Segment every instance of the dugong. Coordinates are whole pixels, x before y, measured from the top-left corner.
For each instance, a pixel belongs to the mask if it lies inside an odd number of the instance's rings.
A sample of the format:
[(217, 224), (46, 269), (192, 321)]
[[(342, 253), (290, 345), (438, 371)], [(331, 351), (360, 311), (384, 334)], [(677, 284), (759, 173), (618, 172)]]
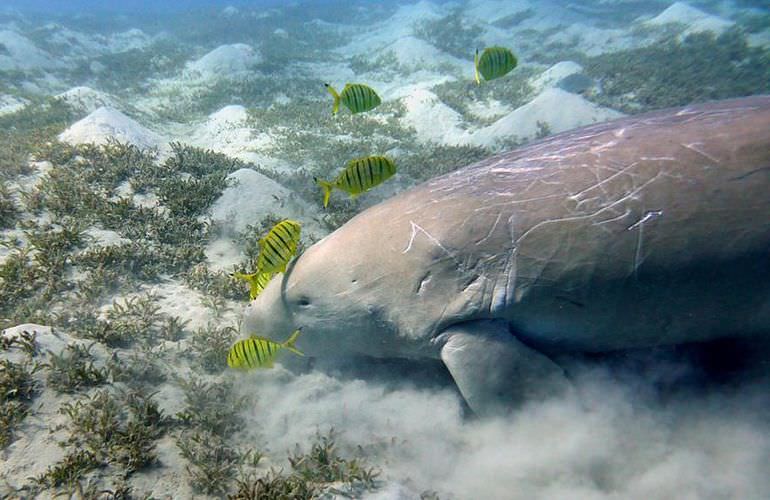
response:
[(282, 339), (297, 327), (304, 331), (297, 346), (310, 356), (358, 354), (378, 357), (441, 358), (469, 406), (478, 413), (493, 413), (515, 406), (515, 402), (557, 390), (564, 381), (564, 370), (551, 359), (564, 352), (589, 353), (744, 336), (770, 339), (770, 96), (755, 96), (639, 115), (561, 133), (428, 181), (364, 211), (305, 251), (246, 308), (242, 330)]

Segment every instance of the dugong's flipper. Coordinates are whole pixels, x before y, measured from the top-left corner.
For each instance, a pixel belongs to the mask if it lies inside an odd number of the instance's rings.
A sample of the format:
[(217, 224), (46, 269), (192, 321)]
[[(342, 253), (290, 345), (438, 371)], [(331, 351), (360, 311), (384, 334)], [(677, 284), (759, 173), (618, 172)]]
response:
[(481, 415), (499, 414), (511, 409), (525, 400), (536, 399), (563, 392), (569, 385), (562, 368), (541, 353), (525, 345), (510, 333), (504, 321), (481, 320), (454, 325), (443, 331), (441, 336), (446, 342), (441, 351), (441, 357), (455, 381), (461, 393), (473, 411)]

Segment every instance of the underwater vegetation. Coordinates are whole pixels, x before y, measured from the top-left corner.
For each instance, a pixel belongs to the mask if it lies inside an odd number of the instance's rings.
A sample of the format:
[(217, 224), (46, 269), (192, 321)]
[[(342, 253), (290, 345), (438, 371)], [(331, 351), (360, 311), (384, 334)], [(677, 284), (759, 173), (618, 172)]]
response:
[(84, 388), (97, 386), (107, 383), (109, 372), (106, 368), (97, 368), (94, 364), (94, 359), (89, 347), (85, 347), (77, 344), (69, 344), (60, 354), (49, 352), (49, 361), (42, 366), (48, 369), (47, 386), (61, 392), (74, 393)]
[(18, 214), (18, 210), (15, 203), (11, 192), (7, 185), (5, 180), (0, 179), (0, 229), (5, 229), (14, 226)]
[(32, 373), (37, 366), (30, 367), (28, 363), (16, 363), (3, 359), (0, 363), (0, 451), (12, 441), (14, 429), (27, 415), (29, 411), (29, 405), (35, 394), (36, 384), (32, 377)]
[(87, 61), (82, 62), (70, 70), (70, 78), (96, 88), (102, 89), (119, 94), (129, 92), (140, 92), (145, 90), (147, 79), (169, 77), (182, 68), (192, 55), (189, 46), (178, 43), (174, 40), (164, 37), (155, 40), (147, 46), (139, 48), (131, 48), (122, 52), (104, 54)]
[(0, 116), (0, 142), (3, 146), (0, 150), (0, 179), (7, 180), (31, 173), (29, 162), (30, 155), (34, 156), (49, 143), (56, 140), (56, 136), (72, 123), (74, 119), (80, 118), (68, 105), (59, 100), (52, 98), (37, 98), (35, 101), (15, 112)]
[(688, 35), (682, 42), (675, 38), (661, 44), (597, 56), (580, 61), (584, 66), (588, 75), (601, 81), (602, 92), (590, 97), (594, 102), (630, 113), (719, 99), (770, 92), (770, 55), (767, 50), (749, 47), (741, 31), (733, 29), (717, 36), (709, 32)]
[[(2, 242), (12, 251), (0, 267), (0, 290), (5, 298), (0, 305), (0, 314), (6, 327), (38, 317), (33, 311), (55, 311), (55, 304), (72, 295), (80, 296), (82, 305), (86, 307), (123, 285), (134, 286), (167, 275), (182, 275), (204, 260), (203, 249), (211, 227), (199, 219), (227, 185), (226, 176), (240, 167), (240, 163), (223, 155), (176, 143), (171, 145), (173, 154), (159, 166), (154, 164), (155, 154), (130, 145), (112, 142), (102, 146), (70, 146), (55, 144), (40, 153), (39, 159), (51, 161), (53, 165), (36, 185), (21, 193), (21, 200), (8, 205), (22, 230), (24, 242), (9, 240)], [(82, 232), (88, 225), (114, 231), (120, 238), (115, 245), (94, 245)], [(132, 333), (113, 328), (99, 332), (93, 330), (85, 336), (114, 345)], [(119, 193), (126, 185), (137, 193), (153, 192), (160, 202), (155, 206), (135, 205), (131, 198)], [(68, 271), (75, 268), (83, 272), (85, 277), (77, 281), (67, 279)], [(38, 222), (33, 216), (44, 210), (54, 218), (50, 222)], [(67, 325), (56, 321), (49, 312), (47, 324)], [(78, 321), (83, 322), (88, 315), (77, 314)], [(150, 335), (154, 330), (147, 327), (142, 335)]]
[(117, 468), (125, 479), (133, 473), (152, 464), (157, 459), (154, 452), (155, 441), (163, 435), (168, 421), (149, 394), (141, 392), (103, 389), (90, 395), (62, 405), (59, 412), (69, 418), (63, 429), (69, 431), (69, 435), (60, 445), (70, 450), (63, 459), (49, 468), (43, 473), (31, 479), (24, 489), (36, 495), (47, 489), (57, 489), (64, 486), (69, 492), (80, 486), (80, 480), (91, 471), (107, 468)]
[(416, 24), (414, 32), (416, 36), (421, 38), (455, 57), (466, 59), (473, 55), (474, 51), (480, 44), (479, 35), (482, 31), (480, 26), (469, 22), (460, 9), (454, 9), (445, 16), (437, 19), (420, 21)]

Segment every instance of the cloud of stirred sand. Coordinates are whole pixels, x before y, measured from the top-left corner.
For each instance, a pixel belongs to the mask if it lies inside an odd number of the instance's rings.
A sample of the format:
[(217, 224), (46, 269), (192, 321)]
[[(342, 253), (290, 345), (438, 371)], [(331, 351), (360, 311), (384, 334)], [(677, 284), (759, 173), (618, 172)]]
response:
[(340, 433), (337, 441), (340, 447), (361, 445), (377, 454), (369, 463), (379, 466), (389, 483), (377, 498), (385, 498), (397, 490), (414, 498), (427, 489), (436, 491), (442, 498), (571, 499), (645, 498), (767, 498), (770, 493), (770, 385), (767, 381), (672, 392), (662, 396), (657, 382), (684, 368), (661, 363), (657, 373), (627, 371), (621, 376), (605, 367), (580, 365), (571, 369), (576, 391), (566, 396), (527, 405), (505, 418), (480, 419), (463, 416), (463, 405), (452, 388), (425, 389), (389, 383), (336, 378), (315, 371), (296, 376), (281, 369), (251, 375), (239, 386), (257, 396), (251, 424), (262, 442), (279, 455), (333, 427)]

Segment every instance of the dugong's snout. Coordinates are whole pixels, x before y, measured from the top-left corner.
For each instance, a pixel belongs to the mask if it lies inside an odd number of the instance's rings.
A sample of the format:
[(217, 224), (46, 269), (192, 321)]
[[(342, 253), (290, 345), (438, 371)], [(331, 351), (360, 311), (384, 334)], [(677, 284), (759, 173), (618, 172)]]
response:
[(248, 306), (244, 314), (241, 329), (243, 335), (258, 335), (277, 340), (288, 337), (290, 333), (301, 325), (295, 325), (293, 319), (282, 290), (283, 275), (277, 275), (268, 285)]

